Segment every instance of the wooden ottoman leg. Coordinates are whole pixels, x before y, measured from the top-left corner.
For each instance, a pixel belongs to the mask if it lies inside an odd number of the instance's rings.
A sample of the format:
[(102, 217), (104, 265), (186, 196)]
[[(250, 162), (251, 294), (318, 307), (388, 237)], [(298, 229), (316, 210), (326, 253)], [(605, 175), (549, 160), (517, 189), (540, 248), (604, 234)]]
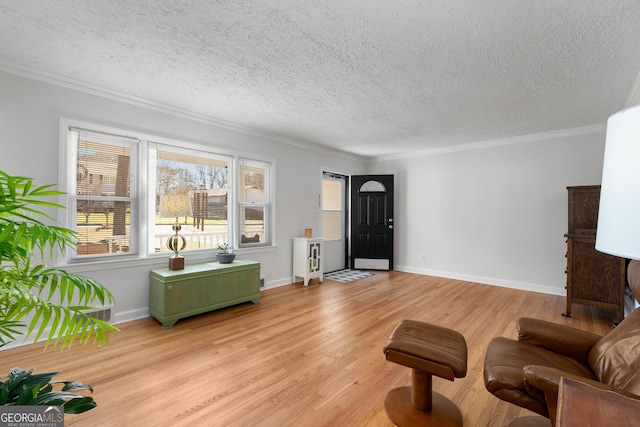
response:
[(414, 369), (412, 375), (412, 386), (393, 389), (387, 395), (385, 401), (385, 409), (390, 420), (400, 427), (421, 425), (439, 427), (462, 426), (462, 414), (454, 403), (440, 394), (432, 391), (432, 374), (420, 371)]
[(412, 369), (412, 404), (417, 410), (424, 411), (432, 411), (432, 374)]

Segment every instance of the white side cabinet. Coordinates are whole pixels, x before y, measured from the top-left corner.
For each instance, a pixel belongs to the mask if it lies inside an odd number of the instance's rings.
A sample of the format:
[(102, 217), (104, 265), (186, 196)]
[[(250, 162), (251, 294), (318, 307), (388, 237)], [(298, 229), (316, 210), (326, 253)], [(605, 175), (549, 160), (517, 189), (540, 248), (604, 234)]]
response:
[(293, 274), (292, 282), (295, 283), (297, 277), (303, 278), (305, 287), (308, 286), (309, 279), (319, 278), (319, 283), (323, 282), (323, 238), (307, 238), (301, 237), (293, 239)]

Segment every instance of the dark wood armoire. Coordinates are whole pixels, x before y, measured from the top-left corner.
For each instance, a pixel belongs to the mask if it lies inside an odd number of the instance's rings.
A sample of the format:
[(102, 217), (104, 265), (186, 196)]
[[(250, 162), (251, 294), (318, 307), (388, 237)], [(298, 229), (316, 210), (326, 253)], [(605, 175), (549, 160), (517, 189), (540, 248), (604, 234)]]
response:
[(567, 281), (566, 312), (563, 316), (570, 317), (572, 304), (580, 304), (600, 307), (618, 311), (618, 322), (624, 318), (624, 297), (626, 270), (626, 260), (600, 252), (595, 249), (600, 192), (600, 186), (568, 186), (568, 231), (565, 235), (567, 243)]

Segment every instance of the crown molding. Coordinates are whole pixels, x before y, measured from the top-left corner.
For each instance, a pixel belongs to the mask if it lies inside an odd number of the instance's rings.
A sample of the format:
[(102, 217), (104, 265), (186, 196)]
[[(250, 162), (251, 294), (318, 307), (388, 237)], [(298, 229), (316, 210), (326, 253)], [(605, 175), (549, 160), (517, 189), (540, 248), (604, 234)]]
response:
[[(0, 71), (90, 94), (140, 107), (207, 124), (229, 130), (251, 135), (313, 151), (336, 156), (351, 160), (371, 163), (408, 158), (428, 156), (507, 145), (602, 132), (606, 131), (606, 124), (596, 125), (506, 138), (413, 151), (403, 153), (379, 156), (368, 156), (353, 154), (301, 140), (295, 139), (245, 126), (174, 106), (139, 97), (57, 74), (0, 60)], [(640, 104), (640, 72), (635, 81), (626, 103), (627, 107)]]
[(226, 129), (267, 139), (277, 142), (295, 146), (301, 148), (336, 156), (356, 161), (366, 161), (366, 157), (322, 146), (305, 141), (292, 139), (278, 134), (264, 131), (220, 119), (215, 117), (202, 114), (193, 111), (135, 96), (108, 88), (49, 72), (0, 60), (0, 71), (26, 78), (43, 82), (97, 96), (117, 101), (186, 119), (203, 123)]
[(511, 145), (558, 138), (598, 133), (606, 131), (606, 123), (599, 125), (595, 125), (540, 133), (500, 139), (483, 141), (464, 144), (460, 144), (444, 147), (414, 151), (393, 155), (372, 157), (367, 159), (369, 163), (384, 161), (437, 155), (455, 152), (472, 150), (488, 148), (507, 145)]

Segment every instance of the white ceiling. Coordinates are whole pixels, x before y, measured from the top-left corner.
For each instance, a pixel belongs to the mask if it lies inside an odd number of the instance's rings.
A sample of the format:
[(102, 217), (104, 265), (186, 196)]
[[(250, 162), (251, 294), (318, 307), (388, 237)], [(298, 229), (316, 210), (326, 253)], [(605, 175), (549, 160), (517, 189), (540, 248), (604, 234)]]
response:
[(120, 95), (212, 121), (231, 124), (306, 143), (322, 145), (358, 155), (379, 157), (604, 124), (609, 115), (639, 100), (640, 89), (634, 87), (640, 68), (640, 0), (482, 0), (390, 0), (179, 0), (0, 0), (0, 69), (42, 77)]

